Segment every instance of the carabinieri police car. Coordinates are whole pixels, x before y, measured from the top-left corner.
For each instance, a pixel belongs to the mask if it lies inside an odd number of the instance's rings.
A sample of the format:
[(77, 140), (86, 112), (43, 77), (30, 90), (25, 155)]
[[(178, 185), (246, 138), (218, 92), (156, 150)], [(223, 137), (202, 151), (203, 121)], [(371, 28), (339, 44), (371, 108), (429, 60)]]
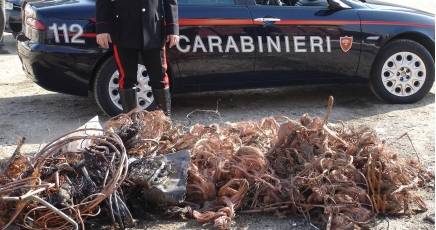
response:
[[(180, 27), (181, 39), (178, 46), (168, 51), (171, 85), (173, 92), (264, 86), (283, 85), (302, 81), (331, 82), (355, 77), (368, 79), (372, 90), (380, 98), (390, 103), (412, 103), (418, 101), (428, 93), (434, 82), (434, 62), (435, 28), (434, 15), (413, 9), (370, 0), (179, 0)], [(111, 49), (106, 50), (98, 47), (95, 38), (95, 0), (53, 0), (33, 1), (24, 5), (23, 22), (23, 33), (18, 44), (18, 52), (25, 71), (38, 85), (53, 91), (84, 96), (91, 93), (103, 111), (111, 115), (121, 111), (120, 99), (118, 91), (118, 74)], [(153, 107), (153, 99), (146, 69), (138, 62), (138, 104), (145, 109)]]

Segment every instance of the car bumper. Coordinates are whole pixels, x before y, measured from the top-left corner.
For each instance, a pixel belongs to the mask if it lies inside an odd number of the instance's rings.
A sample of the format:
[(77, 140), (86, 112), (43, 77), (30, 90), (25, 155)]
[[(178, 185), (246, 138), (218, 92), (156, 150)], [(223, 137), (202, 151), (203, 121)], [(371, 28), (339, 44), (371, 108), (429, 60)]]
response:
[(80, 53), (66, 53), (63, 47), (33, 43), (30, 41), (19, 41), (17, 47), (19, 57), (22, 64), (23, 70), (30, 79), (43, 88), (51, 91), (70, 94), (74, 95), (87, 96), (92, 75), (92, 65), (93, 61), (89, 62), (87, 61), (97, 58), (89, 55), (88, 60), (86, 54)]

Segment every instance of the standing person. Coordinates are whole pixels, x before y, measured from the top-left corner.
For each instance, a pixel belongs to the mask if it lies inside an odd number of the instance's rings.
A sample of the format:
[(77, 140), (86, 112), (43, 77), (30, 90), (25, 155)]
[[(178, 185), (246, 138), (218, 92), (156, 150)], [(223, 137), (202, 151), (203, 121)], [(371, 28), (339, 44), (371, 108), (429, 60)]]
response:
[(96, 0), (96, 17), (97, 43), (104, 48), (109, 48), (109, 43), (113, 43), (114, 56), (119, 74), (119, 91), (123, 108), (123, 112), (126, 113), (137, 107), (136, 89), (134, 87), (137, 82), (137, 72), (139, 55), (141, 55), (150, 77), (151, 86), (156, 104), (169, 116), (171, 112), (171, 99), (167, 69), (165, 45), (167, 43), (170, 48), (176, 45), (179, 39), (178, 12), (177, 0)]

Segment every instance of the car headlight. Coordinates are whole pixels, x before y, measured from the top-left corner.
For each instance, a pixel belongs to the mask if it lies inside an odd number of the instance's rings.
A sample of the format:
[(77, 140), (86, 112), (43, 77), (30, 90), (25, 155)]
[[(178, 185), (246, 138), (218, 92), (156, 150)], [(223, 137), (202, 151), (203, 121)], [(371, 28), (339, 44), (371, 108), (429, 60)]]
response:
[(26, 18), (29, 17), (33, 17), (35, 16), (35, 12), (33, 8), (32, 8), (30, 4), (26, 4), (24, 10), (24, 14)]

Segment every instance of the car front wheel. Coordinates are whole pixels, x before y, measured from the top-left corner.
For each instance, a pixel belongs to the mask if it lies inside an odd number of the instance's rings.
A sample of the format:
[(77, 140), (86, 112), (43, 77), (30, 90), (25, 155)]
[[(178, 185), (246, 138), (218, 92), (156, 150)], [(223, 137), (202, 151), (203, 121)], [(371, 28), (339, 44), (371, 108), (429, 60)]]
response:
[(430, 90), (435, 80), (434, 71), (434, 61), (432, 56), (428, 50), (419, 43), (409, 40), (396, 40), (386, 45), (382, 50), (375, 63), (370, 80), (370, 84), (371, 88), (376, 95), (383, 100), (390, 103), (396, 103), (403, 104), (416, 102), (426, 96)]
[[(104, 62), (96, 75), (94, 83), (94, 97), (101, 110), (110, 116), (116, 116), (122, 112), (122, 106), (120, 98), (118, 86), (119, 78), (119, 74), (116, 67), (114, 58), (110, 58)], [(144, 65), (138, 64), (137, 80), (136, 91), (137, 89), (138, 108), (145, 110), (150, 110), (155, 108), (154, 99), (151, 86), (150, 85), (148, 73)]]

